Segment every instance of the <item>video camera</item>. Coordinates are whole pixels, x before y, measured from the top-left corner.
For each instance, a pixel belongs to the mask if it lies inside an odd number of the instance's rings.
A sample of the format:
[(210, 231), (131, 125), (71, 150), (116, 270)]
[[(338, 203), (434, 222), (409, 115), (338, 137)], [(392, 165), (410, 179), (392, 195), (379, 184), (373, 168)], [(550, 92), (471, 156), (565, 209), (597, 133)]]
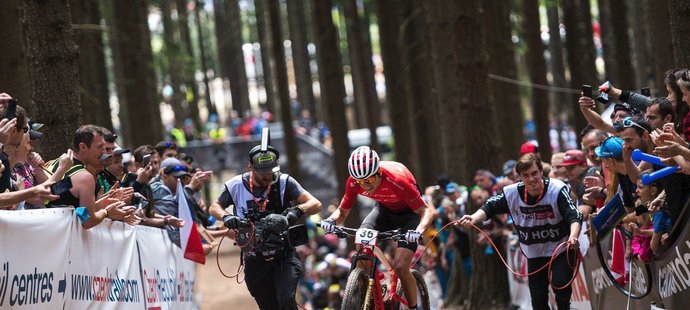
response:
[(286, 216), (279, 214), (271, 213), (264, 216), (255, 208), (249, 208), (246, 213), (246, 218), (243, 220), (237, 236), (237, 243), (241, 245), (246, 245), (256, 251), (265, 251), (289, 249), (301, 245), (306, 244), (308, 240), (307, 229), (304, 224), (289, 226)]

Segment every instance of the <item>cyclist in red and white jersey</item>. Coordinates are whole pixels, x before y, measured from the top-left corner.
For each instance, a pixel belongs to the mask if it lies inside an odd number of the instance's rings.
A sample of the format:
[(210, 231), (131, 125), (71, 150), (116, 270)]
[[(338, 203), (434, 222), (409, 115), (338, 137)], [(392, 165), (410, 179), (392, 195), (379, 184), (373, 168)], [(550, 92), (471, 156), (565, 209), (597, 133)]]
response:
[(333, 232), (336, 225), (341, 225), (347, 217), (359, 194), (377, 201), (377, 205), (364, 220), (361, 227), (381, 231), (400, 229), (406, 232), (406, 240), (399, 241), (393, 261), (393, 267), (401, 282), (405, 296), (411, 309), (416, 309), (416, 289), (415, 280), (410, 271), (411, 263), (417, 247), (417, 242), (422, 234), (432, 222), (435, 212), (433, 208), (425, 203), (421, 196), (421, 192), (414, 177), (403, 164), (391, 161), (381, 161), (375, 151), (364, 145), (354, 150), (348, 161), (348, 168), (350, 175), (347, 181), (345, 194), (337, 210), (326, 219), (320, 223), (326, 232)]

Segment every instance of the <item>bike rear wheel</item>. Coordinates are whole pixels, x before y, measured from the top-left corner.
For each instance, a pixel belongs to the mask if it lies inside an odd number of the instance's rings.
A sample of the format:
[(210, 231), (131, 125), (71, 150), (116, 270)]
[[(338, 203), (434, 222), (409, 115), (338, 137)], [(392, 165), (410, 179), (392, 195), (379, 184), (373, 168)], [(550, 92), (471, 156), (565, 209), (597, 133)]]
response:
[[(418, 308), (420, 305), (422, 310), (430, 310), (430, 302), (428, 289), (425, 281), (422, 274), (418, 270), (412, 269), (411, 272), (415, 280), (417, 289), (417, 302)], [(402, 288), (402, 284), (398, 283), (396, 294), (404, 298), (404, 294)], [(401, 304), (396, 301), (394, 309), (398, 310), (401, 308)]]
[(363, 309), (363, 302), (364, 304), (368, 283), (368, 278), (367, 274), (364, 269), (358, 268), (353, 269), (348, 277), (348, 278), (343, 298), (342, 305), (342, 310), (359, 310)]

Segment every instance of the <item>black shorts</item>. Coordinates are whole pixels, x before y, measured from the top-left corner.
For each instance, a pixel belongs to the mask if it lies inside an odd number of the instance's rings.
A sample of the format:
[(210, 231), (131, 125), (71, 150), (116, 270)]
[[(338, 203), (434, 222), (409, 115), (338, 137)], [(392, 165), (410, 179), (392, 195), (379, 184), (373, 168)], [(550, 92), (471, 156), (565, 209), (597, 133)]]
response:
[[(381, 232), (400, 228), (402, 232), (406, 232), (409, 230), (415, 230), (419, 224), (420, 220), (420, 216), (412, 211), (411, 209), (407, 209), (401, 213), (393, 213), (383, 206), (377, 205), (366, 217), (360, 227), (363, 228), (374, 229)], [(398, 241), (398, 246), (409, 249), (414, 253), (417, 248), (417, 243), (409, 243), (404, 240)]]

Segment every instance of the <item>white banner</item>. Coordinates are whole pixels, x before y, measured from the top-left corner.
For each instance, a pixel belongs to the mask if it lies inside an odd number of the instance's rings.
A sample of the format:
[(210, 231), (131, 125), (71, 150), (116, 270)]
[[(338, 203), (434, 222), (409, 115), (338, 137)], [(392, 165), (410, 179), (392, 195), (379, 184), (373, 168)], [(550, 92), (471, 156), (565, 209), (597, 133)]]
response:
[(107, 220), (92, 229), (84, 230), (71, 208), (16, 211), (0, 211), (0, 309), (194, 309), (195, 263), (183, 258), (180, 249), (171, 243), (166, 232), (161, 229), (142, 226), (133, 227), (120, 222)]
[(143, 286), (139, 266), (139, 256), (136, 250), (135, 228), (122, 222), (106, 219), (100, 225), (88, 230), (82, 229), (78, 220), (74, 220), (70, 256), (71, 260), (66, 273), (68, 285), (66, 303), (68, 309), (83, 309), (87, 308), (110, 309), (144, 309)]
[[(178, 247), (170, 242), (167, 234), (164, 230), (146, 227), (138, 227), (137, 241), (139, 246), (145, 301), (148, 309), (192, 309), (193, 290), (195, 278), (194, 263), (182, 257), (182, 252)], [(165, 255), (162, 253), (170, 253)]]
[(0, 309), (64, 309), (64, 298), (66, 286), (65, 273), (68, 264), (72, 225), (73, 211), (64, 209), (43, 209), (27, 211), (10, 211), (0, 210)]

